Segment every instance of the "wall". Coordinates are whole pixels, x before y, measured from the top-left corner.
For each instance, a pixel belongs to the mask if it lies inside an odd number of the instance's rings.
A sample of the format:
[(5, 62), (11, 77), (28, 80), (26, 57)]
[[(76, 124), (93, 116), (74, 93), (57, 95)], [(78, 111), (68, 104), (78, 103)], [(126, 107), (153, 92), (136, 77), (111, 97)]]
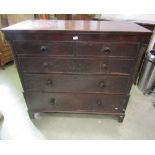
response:
[[(6, 15), (8, 16), (8, 21), (9, 25), (11, 25), (21, 21), (30, 19), (34, 19), (34, 15), (32, 14), (10, 14)], [(0, 19), (0, 29), (1, 27), (1, 17)]]
[(142, 20), (155, 22), (155, 14), (102, 14), (101, 13), (100, 18), (103, 18), (111, 20)]
[(32, 14), (10, 14), (9, 13), (8, 18), (9, 25), (11, 25), (21, 21), (30, 19), (34, 19), (34, 15)]
[[(155, 14), (99, 14), (101, 15), (97, 14), (99, 15), (95, 15), (101, 18), (103, 18), (109, 20), (143, 20), (155, 23)], [(34, 15), (32, 14), (8, 14), (8, 17), (9, 25), (11, 25), (24, 20), (30, 19), (34, 19)], [(0, 28), (1, 26), (1, 21), (0, 23)], [(52, 13), (51, 16), (53, 17)]]

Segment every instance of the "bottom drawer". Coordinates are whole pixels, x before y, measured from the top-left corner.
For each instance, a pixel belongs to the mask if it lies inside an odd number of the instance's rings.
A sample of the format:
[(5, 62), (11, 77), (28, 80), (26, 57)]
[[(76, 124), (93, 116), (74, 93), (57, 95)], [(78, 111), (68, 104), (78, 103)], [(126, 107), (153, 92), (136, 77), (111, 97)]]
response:
[(120, 95), (107, 95), (100, 93), (49, 93), (28, 92), (24, 93), (28, 108), (32, 111), (35, 112), (79, 112), (96, 113), (100, 114), (109, 113), (120, 113), (124, 112), (127, 104), (128, 98), (128, 96)]

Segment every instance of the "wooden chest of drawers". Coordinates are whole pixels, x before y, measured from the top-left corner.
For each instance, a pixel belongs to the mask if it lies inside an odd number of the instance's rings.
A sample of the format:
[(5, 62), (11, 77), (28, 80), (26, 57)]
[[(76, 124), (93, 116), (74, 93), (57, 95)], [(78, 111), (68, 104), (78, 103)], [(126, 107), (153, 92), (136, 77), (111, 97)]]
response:
[(2, 29), (7, 39), (11, 44), (13, 49), (17, 67), (24, 90), (24, 95), (27, 105), (29, 114), (32, 118), (36, 112), (62, 112), (79, 113), (102, 114), (110, 114), (118, 117), (119, 121), (123, 121), (124, 116), (130, 94), (130, 90), (140, 63), (141, 58), (145, 51), (146, 44), (148, 44), (151, 32), (144, 28), (135, 24), (126, 22), (96, 21), (71, 21), (55, 20), (51, 21), (45, 20), (37, 20), (33, 21), (25, 21), (6, 28)]

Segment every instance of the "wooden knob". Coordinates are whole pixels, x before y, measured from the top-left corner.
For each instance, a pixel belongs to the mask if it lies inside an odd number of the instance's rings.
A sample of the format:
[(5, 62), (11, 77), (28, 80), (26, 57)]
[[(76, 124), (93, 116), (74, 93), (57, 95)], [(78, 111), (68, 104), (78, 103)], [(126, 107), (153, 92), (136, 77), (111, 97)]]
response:
[(41, 46), (40, 49), (42, 52), (46, 52), (47, 51), (47, 47), (45, 46)]
[(108, 68), (107, 64), (102, 64), (102, 68), (106, 70), (108, 69)]
[(45, 62), (43, 63), (43, 67), (49, 67), (49, 63)]
[(100, 88), (104, 88), (105, 86), (105, 82), (104, 81), (100, 81), (99, 84), (99, 85)]
[(56, 103), (55, 98), (51, 98), (49, 104), (51, 105), (55, 105)]
[(109, 47), (103, 47), (101, 51), (105, 53), (109, 54), (111, 51)]
[(53, 84), (52, 80), (47, 80), (47, 85), (53, 86), (51, 85)]
[(100, 100), (98, 100), (97, 103), (97, 105), (101, 106), (102, 105), (102, 101)]
[(43, 64), (44, 67), (48, 67), (49, 65), (49, 63), (45, 62)]

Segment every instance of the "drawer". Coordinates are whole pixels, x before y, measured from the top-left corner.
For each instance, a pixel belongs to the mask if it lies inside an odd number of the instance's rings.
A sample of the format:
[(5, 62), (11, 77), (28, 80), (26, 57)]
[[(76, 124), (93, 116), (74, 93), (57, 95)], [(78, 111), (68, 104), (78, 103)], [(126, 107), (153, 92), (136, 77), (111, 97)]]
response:
[(137, 57), (138, 52), (139, 44), (135, 43), (128, 43), (122, 42), (118, 43), (116, 42), (77, 42), (77, 51), (76, 51), (78, 56), (101, 56), (118, 57), (129, 57), (133, 58)]
[(55, 92), (95, 92), (114, 93), (126, 93), (129, 91), (131, 80), (129, 77), (125, 76), (108, 76), (94, 75), (90, 76), (86, 75), (73, 75), (53, 74), (44, 74), (46, 75), (38, 74), (24, 74), (24, 77), (25, 89), (29, 91), (36, 91)]
[(62, 56), (72, 56), (74, 51), (73, 47), (74, 43), (73, 42), (57, 41), (50, 41), (52, 42), (46, 41), (48, 42), (44, 41), (14, 41), (14, 45), (16, 53), (20, 55), (36, 55), (45, 56), (49, 55)]
[(107, 58), (109, 59), (104, 59), (100, 61), (100, 72), (102, 73), (116, 75), (129, 75), (134, 73), (134, 69), (135, 69), (136, 62), (135, 60), (121, 59), (115, 59)]
[(59, 58), (48, 58), (34, 57), (28, 58), (28, 57), (26, 58), (19, 58), (19, 59), (21, 63), (22, 71), (24, 72), (41, 73), (56, 73), (56, 72), (60, 73), (65, 72), (69, 73), (78, 72), (89, 72), (87, 73), (99, 72), (100, 70), (100, 62), (96, 60), (91, 60), (93, 61), (87, 60), (83, 60)]
[(27, 92), (24, 94), (27, 102), (27, 105), (30, 110), (34, 112), (40, 112), (38, 111), (47, 112), (86, 112), (103, 113), (107, 112), (108, 113), (119, 113), (124, 112), (125, 109), (127, 104), (128, 98), (127, 96), (119, 95), (105, 95), (101, 93), (99, 94), (88, 93), (82, 94), (84, 93), (45, 93), (31, 92)]
[[(7, 38), (11, 40), (17, 40), (17, 41), (21, 40), (25, 40), (40, 41), (40, 40), (49, 41), (86, 41), (109, 42), (131, 42), (135, 43), (136, 42), (140, 42), (141, 38), (141, 35), (139, 35), (132, 33), (122, 33), (104, 32), (92, 32), (88, 31), (82, 32), (74, 31), (74, 32), (70, 30), (68, 31), (55, 32), (53, 31), (30, 31), (22, 31), (18, 30), (20, 31), (13, 31), (8, 34), (5, 33), (6, 36), (7, 34)], [(146, 43), (148, 43), (148, 37), (151, 35), (149, 34), (144, 38)]]
[(111, 74), (115, 74), (113, 75), (119, 74), (124, 75), (128, 75), (132, 73), (134, 69), (135, 62), (134, 60), (116, 59), (104, 59), (100, 60), (96, 59), (79, 59), (59, 58), (53, 58), (33, 57), (21, 57), (23, 58), (18, 58), (20, 62), (22, 71), (24, 72), (33, 73), (88, 73)]

